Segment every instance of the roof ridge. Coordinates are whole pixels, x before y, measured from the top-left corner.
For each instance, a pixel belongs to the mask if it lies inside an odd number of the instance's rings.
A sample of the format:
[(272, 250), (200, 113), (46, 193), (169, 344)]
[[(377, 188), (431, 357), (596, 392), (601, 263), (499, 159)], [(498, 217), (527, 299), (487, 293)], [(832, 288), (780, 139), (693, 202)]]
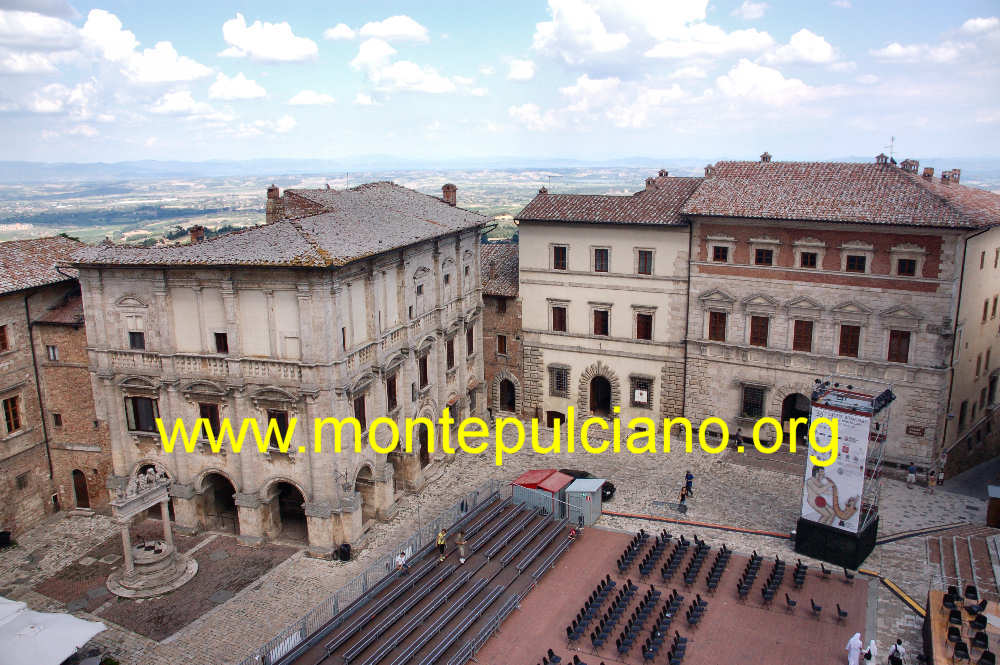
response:
[(322, 248), (318, 241), (298, 223), (301, 218), (281, 220), (278, 221), (287, 221), (297, 232), (313, 249), (323, 261), (325, 267), (329, 267), (332, 263), (331, 258), (328, 252)]

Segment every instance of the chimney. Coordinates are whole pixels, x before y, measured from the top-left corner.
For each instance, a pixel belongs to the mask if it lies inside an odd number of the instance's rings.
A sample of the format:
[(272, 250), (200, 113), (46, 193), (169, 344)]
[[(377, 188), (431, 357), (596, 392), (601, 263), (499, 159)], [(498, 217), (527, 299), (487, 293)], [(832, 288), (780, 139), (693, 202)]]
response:
[(448, 183), (442, 186), (443, 200), (451, 206), (456, 206), (457, 202), (457, 188), (454, 184)]
[(767, 163), (771, 162), (772, 156), (771, 154), (765, 151), (764, 153), (760, 155), (760, 161), (763, 163)]
[(196, 244), (202, 242), (205, 238), (205, 227), (201, 225), (195, 225), (189, 228), (190, 244)]
[(901, 162), (901, 168), (906, 172), (912, 173), (916, 173), (919, 167), (919, 162), (915, 160), (911, 159), (906, 159)]
[(659, 178), (660, 177), (668, 177), (668, 171), (664, 169), (660, 169), (658, 173)]
[(704, 173), (705, 177), (709, 177), (713, 174), (714, 170), (714, 166), (710, 164), (704, 167)]
[(538, 194), (541, 195), (545, 195), (549, 192), (547, 192), (547, 188), (543, 186), (538, 190)]
[(934, 168), (932, 167), (925, 167), (923, 171), (922, 176), (925, 178), (933, 178), (934, 172)]
[(649, 190), (654, 188), (655, 186), (655, 178), (649, 176), (646, 180), (646, 189)]
[(888, 164), (888, 157), (884, 153), (880, 153), (880, 154), (876, 156), (876, 164), (884, 166)]
[(961, 170), (956, 168), (951, 170), (948, 174), (948, 181), (957, 184), (960, 182), (960, 176)]
[(276, 185), (273, 184), (267, 188), (266, 215), (266, 224), (271, 224), (279, 220), (282, 215), (282, 206), (279, 189)]

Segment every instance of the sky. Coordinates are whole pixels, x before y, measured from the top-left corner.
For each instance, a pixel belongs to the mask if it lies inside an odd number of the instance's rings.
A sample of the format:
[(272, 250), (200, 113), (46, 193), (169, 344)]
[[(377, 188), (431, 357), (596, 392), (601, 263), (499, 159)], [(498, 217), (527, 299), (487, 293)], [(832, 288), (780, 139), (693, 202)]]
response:
[(467, 160), (488, 157), (609, 159), (634, 156), (752, 158), (767, 150), (779, 160), (879, 154), (894, 136), (895, 156), (1000, 157), (1000, 3), (995, 1), (859, 0), (568, 0), (484, 2), (212, 2), (122, 0), (92, 4), (63, 0), (0, 0), (0, 160), (62, 161), (185, 160), (276, 158), (340, 159), (364, 155)]

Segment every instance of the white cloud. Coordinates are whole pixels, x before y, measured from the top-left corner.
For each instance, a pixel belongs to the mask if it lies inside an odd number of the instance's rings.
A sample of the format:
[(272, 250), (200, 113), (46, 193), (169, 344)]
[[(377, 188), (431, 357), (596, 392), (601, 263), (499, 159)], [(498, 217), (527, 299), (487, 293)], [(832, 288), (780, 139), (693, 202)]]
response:
[(897, 42), (893, 42), (880, 49), (871, 50), (870, 53), (874, 56), (885, 61), (904, 62), (910, 63), (924, 61), (936, 63), (948, 63), (957, 60), (964, 51), (974, 48), (973, 45), (960, 42), (944, 41), (937, 45), (919, 44), (904, 45)]
[(592, 79), (585, 73), (579, 77), (574, 85), (560, 88), (560, 93), (573, 101), (567, 108), (568, 111), (587, 111), (597, 108), (602, 108), (610, 104), (615, 98), (622, 80), (616, 77), (610, 77), (602, 79)]
[(535, 65), (533, 61), (527, 60), (513, 59), (509, 65), (509, 71), (507, 77), (510, 80), (524, 81), (532, 79), (535, 74)]
[(609, 32), (596, 8), (589, 4), (584, 0), (549, 0), (550, 21), (537, 23), (533, 39), (533, 48), (539, 52), (560, 56), (566, 63), (575, 64), (582, 62), (588, 55), (614, 52), (624, 49), (630, 42), (628, 35), (623, 32)]
[(67, 130), (66, 134), (74, 136), (79, 136), (87, 138), (92, 138), (98, 135), (99, 131), (95, 128), (88, 125), (82, 124), (73, 127)]
[(719, 27), (704, 23), (698, 23), (679, 31), (675, 37), (660, 42), (645, 52), (646, 57), (655, 58), (676, 59), (700, 56), (720, 56), (738, 53), (746, 53), (763, 51), (773, 46), (774, 41), (768, 33), (752, 28), (732, 31), (728, 33)]
[(703, 68), (696, 66), (686, 66), (678, 69), (671, 73), (668, 78), (673, 79), (701, 79), (706, 78), (708, 74)]
[(308, 38), (296, 36), (287, 22), (269, 23), (258, 20), (248, 26), (242, 13), (237, 13), (235, 18), (227, 20), (223, 25), (223, 36), (229, 47), (219, 54), (228, 57), (248, 57), (255, 60), (267, 62), (290, 62), (314, 59), (318, 53), (318, 48), (315, 42)]
[(50, 73), (57, 71), (52, 58), (49, 54), (34, 52), (26, 52), (10, 51), (6, 49), (0, 49), (0, 73), (11, 74), (27, 74)]
[(797, 78), (785, 78), (779, 70), (756, 64), (744, 58), (726, 74), (717, 78), (716, 83), (720, 92), (727, 97), (774, 106), (781, 106), (814, 99), (819, 95), (818, 91)]
[(5, 9), (12, 10), (18, 10), (40, 14), (48, 16), (71, 19), (79, 16), (78, 12), (64, 0), (3, 0), (2, 4)]
[(212, 73), (212, 69), (185, 56), (180, 56), (169, 41), (158, 42), (153, 48), (136, 51), (139, 44), (132, 32), (124, 29), (121, 21), (115, 15), (103, 10), (92, 10), (80, 33), (89, 49), (102, 55), (105, 59), (120, 65), (122, 73), (134, 83), (155, 83), (188, 81), (208, 76)]
[(252, 123), (242, 123), (233, 131), (237, 136), (244, 137), (252, 137), (276, 133), (282, 134), (289, 132), (297, 126), (297, 123), (293, 117), (289, 115), (285, 115), (275, 120), (259, 120)]
[(651, 116), (656, 112), (667, 107), (669, 103), (678, 101), (689, 96), (675, 83), (671, 88), (662, 89), (650, 88), (642, 89), (632, 101), (608, 110), (607, 115), (617, 127), (637, 129), (649, 126), (651, 122)]
[(752, 20), (762, 18), (769, 5), (763, 2), (753, 2), (750, 0), (743, 0), (742, 4), (737, 8), (731, 11), (730, 14), (748, 20)]
[(878, 83), (879, 77), (875, 75), (871, 74), (867, 74), (856, 77), (856, 81), (864, 85), (872, 85)]
[(982, 17), (980, 18), (974, 18), (966, 20), (961, 27), (962, 32), (970, 34), (975, 34), (993, 31), (1000, 27), (1000, 18), (996, 17)]
[(392, 56), (396, 54), (396, 50), (381, 38), (370, 38), (361, 43), (358, 54), (350, 63), (353, 68), (365, 72), (372, 83), (379, 89), (385, 91), (408, 91), (432, 93), (454, 92), (456, 88), (455, 84), (432, 67), (419, 65), (413, 62), (404, 60), (392, 61)]
[(982, 110), (977, 113), (976, 118), (976, 122), (982, 124), (991, 124), (1000, 123), (1000, 109), (993, 109), (991, 110)]
[(830, 63), (837, 59), (836, 52), (833, 46), (827, 42), (825, 38), (807, 29), (803, 28), (791, 36), (788, 44), (780, 46), (770, 52), (764, 54), (763, 61), (769, 63), (786, 63), (801, 62), (815, 64)]
[(284, 115), (272, 124), (274, 130), (279, 133), (286, 133), (291, 131), (297, 124), (294, 118), (289, 115)]
[(365, 106), (374, 106), (378, 104), (370, 94), (359, 92), (355, 95), (354, 102), (356, 105)]
[(327, 94), (321, 93), (311, 90), (302, 90), (291, 98), (288, 103), (292, 105), (330, 105), (335, 103), (335, 99), (331, 96)]
[(213, 114), (214, 110), (208, 103), (196, 101), (189, 90), (176, 90), (165, 93), (160, 99), (156, 101), (150, 109), (152, 113), (168, 115), (197, 115), (201, 116)]
[(358, 33), (363, 37), (368, 38), (377, 38), (389, 41), (394, 40), (424, 42), (429, 41), (428, 30), (409, 16), (403, 15), (396, 15), (379, 22), (371, 22), (364, 24)]
[(97, 82), (93, 79), (82, 82), (71, 88), (59, 83), (49, 84), (34, 92), (26, 105), (27, 110), (37, 113), (58, 113), (66, 111), (76, 118), (82, 119), (91, 117), (90, 107), (97, 90)]
[(355, 31), (344, 23), (340, 23), (332, 28), (326, 29), (323, 33), (323, 38), (329, 40), (353, 40), (356, 35)]
[(74, 25), (62, 19), (31, 12), (0, 9), (0, 46), (27, 48), (33, 50), (62, 50), (74, 48), (79, 44), (79, 33)]
[(159, 138), (155, 137), (148, 137), (144, 142), (144, 146), (147, 147), (151, 147), (157, 143)]
[(209, 88), (209, 98), (228, 100), (261, 98), (266, 96), (266, 90), (256, 82), (247, 78), (241, 71), (236, 76), (231, 78), (222, 73), (218, 74), (215, 81)]
[(833, 6), (844, 9), (848, 9), (852, 7), (852, 3), (851, 0), (833, 0), (831, 3)]
[(903, 45), (897, 42), (893, 42), (880, 49), (871, 50), (870, 53), (877, 57), (889, 60), (915, 60), (919, 58), (924, 47), (917, 45)]
[(384, 65), (388, 63), (397, 52), (395, 49), (382, 39), (373, 38), (363, 41), (360, 45), (358, 53), (350, 64), (354, 69), (369, 71)]
[(485, 65), (478, 68), (478, 73), (483, 76), (492, 76), (495, 72), (494, 67)]
[(542, 113), (538, 105), (531, 103), (528, 103), (517, 106), (512, 106), (508, 108), (508, 114), (512, 119), (531, 131), (545, 131), (559, 127), (561, 124), (554, 112), (550, 110)]

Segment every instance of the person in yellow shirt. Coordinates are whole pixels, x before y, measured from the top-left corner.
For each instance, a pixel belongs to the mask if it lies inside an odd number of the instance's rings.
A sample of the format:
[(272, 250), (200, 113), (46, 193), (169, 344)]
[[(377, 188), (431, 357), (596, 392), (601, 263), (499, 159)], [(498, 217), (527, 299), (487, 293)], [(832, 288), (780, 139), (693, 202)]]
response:
[(439, 532), (437, 536), (437, 546), (439, 554), (439, 562), (443, 562), (445, 559), (445, 552), (447, 536), (446, 530), (443, 527)]

